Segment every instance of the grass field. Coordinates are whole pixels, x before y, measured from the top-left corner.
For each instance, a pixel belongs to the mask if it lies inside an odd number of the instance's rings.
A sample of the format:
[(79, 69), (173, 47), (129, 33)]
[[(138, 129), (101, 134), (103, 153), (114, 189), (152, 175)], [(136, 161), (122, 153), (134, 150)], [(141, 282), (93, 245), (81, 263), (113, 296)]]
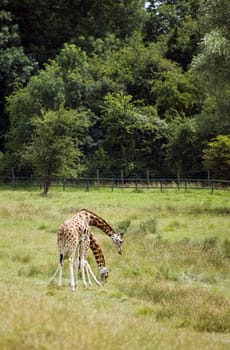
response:
[[(135, 191), (131, 190), (96, 190), (91, 192), (52, 189), (47, 199), (43, 198), (39, 192), (22, 190), (18, 191), (0, 190), (0, 291), (1, 295), (0, 308), (0, 349), (6, 350), (43, 349), (123, 350), (182, 349), (197, 350), (230, 349), (230, 191), (217, 191), (212, 194), (207, 191), (193, 191), (167, 190), (162, 193), (156, 190)], [(81, 283), (75, 293), (70, 290), (68, 262), (65, 263), (62, 288), (57, 286), (57, 280), (50, 286), (49, 281), (57, 266), (59, 258), (56, 243), (56, 232), (61, 223), (82, 208), (88, 208), (104, 218), (117, 230), (125, 231), (123, 255), (119, 256), (109, 238), (102, 232), (93, 227), (93, 232), (102, 246), (106, 257), (106, 265), (112, 270), (105, 287), (83, 288)], [(92, 254), (89, 252), (89, 260), (95, 272), (96, 268)]]

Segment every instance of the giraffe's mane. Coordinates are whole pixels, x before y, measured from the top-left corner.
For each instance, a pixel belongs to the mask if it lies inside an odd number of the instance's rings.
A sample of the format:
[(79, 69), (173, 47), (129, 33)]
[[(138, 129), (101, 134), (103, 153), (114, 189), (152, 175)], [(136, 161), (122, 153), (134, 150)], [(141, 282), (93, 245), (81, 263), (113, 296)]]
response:
[(80, 212), (83, 211), (89, 212), (88, 213), (93, 215), (95, 216), (108, 226), (111, 230), (113, 233), (114, 231), (114, 229), (106, 222), (108, 221), (106, 221), (101, 217), (93, 212), (87, 209), (84, 208), (80, 210)]

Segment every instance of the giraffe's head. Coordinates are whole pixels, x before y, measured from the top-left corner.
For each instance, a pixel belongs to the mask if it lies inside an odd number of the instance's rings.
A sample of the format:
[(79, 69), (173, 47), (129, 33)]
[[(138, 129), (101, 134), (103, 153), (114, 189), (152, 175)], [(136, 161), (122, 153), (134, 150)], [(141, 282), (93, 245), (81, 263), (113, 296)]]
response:
[(123, 237), (124, 233), (115, 233), (114, 235), (113, 233), (112, 239), (116, 247), (119, 254), (120, 254), (121, 256), (122, 252), (121, 246), (123, 242)]
[(103, 266), (99, 268), (99, 278), (102, 284), (104, 284), (107, 279), (109, 275), (109, 272), (112, 271), (108, 268), (104, 266)]

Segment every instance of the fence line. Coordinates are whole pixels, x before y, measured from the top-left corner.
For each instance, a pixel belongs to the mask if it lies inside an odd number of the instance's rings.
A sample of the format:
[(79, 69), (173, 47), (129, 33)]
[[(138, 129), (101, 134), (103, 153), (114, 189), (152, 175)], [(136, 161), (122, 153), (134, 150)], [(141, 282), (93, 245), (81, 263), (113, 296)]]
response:
[[(137, 190), (146, 189), (158, 189), (161, 191), (172, 188), (177, 189), (183, 189), (186, 191), (192, 189), (210, 189), (212, 193), (216, 190), (230, 190), (230, 180), (210, 179), (198, 179), (174, 178), (158, 178), (152, 179), (148, 177), (146, 179), (138, 178), (134, 179), (122, 177), (118, 178), (107, 177), (103, 178), (95, 177), (63, 178), (56, 177), (51, 179), (51, 187), (62, 187), (64, 192), (67, 188), (80, 188), (89, 191), (90, 189), (109, 188), (112, 192), (116, 189), (123, 189), (128, 188)], [(0, 177), (0, 186), (3, 188), (10, 188), (14, 189), (21, 188), (37, 187), (42, 189), (43, 185), (43, 179), (38, 177), (15, 177)]]

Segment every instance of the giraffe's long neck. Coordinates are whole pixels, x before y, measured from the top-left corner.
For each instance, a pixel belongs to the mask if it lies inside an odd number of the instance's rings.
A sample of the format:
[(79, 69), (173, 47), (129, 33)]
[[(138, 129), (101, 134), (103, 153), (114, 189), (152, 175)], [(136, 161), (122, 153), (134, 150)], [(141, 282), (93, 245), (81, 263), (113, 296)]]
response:
[(83, 215), (87, 216), (88, 224), (96, 227), (100, 229), (106, 234), (110, 237), (114, 235), (115, 233), (112, 227), (103, 219), (97, 215), (90, 211), (86, 209), (82, 209), (81, 211), (80, 209), (80, 213), (85, 214)]
[(105, 267), (105, 260), (104, 255), (102, 249), (99, 244), (91, 232), (90, 235), (90, 248), (92, 251), (94, 255), (98, 268), (103, 267)]

